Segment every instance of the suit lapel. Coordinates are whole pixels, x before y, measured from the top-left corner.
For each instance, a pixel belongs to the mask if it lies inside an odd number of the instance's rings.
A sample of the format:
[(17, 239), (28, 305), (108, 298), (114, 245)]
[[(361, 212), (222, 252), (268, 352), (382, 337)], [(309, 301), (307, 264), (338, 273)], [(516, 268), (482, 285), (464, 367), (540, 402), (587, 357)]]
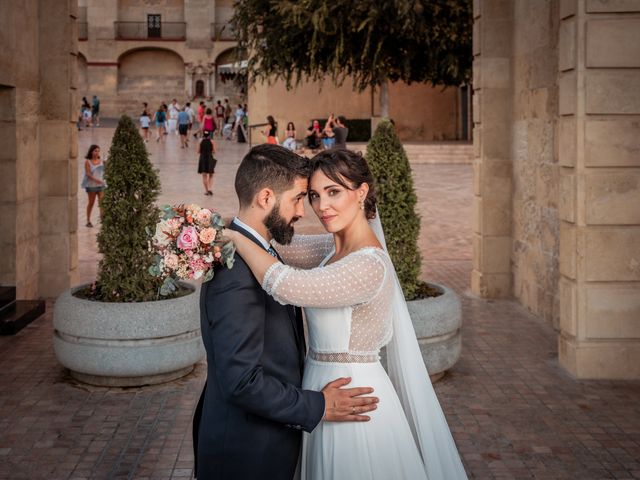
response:
[[(285, 305), (291, 322), (294, 333), (295, 339), (302, 357), (302, 361), (304, 361), (305, 352), (306, 348), (304, 344), (304, 337), (302, 333), (302, 317), (301, 312), (298, 312), (300, 309), (291, 305)], [(264, 249), (264, 245), (252, 234), (232, 221), (228, 228), (242, 234), (262, 248)], [(282, 263), (284, 263), (278, 253), (277, 256), (278, 260)]]

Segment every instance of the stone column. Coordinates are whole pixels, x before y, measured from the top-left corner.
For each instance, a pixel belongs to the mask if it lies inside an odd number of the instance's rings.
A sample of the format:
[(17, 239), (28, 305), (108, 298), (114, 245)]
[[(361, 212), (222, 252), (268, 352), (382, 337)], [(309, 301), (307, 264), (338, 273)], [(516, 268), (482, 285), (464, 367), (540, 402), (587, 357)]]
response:
[(505, 297), (511, 294), (511, 275), (510, 266), (511, 244), (511, 142), (510, 130), (512, 89), (511, 72), (511, 53), (513, 4), (511, 0), (474, 0), (473, 52), (474, 56), (473, 72), (474, 172), (474, 214), (473, 264), (471, 287), (474, 294), (484, 297)]
[(560, 198), (560, 318), (559, 357), (561, 365), (577, 378), (640, 379), (640, 153), (640, 15), (640, 2), (617, 0), (565, 0), (560, 2), (559, 69), (559, 160), (561, 167)]
[(75, 123), (78, 114), (75, 90), (77, 58), (76, 2), (51, 2), (47, 0), (40, 0), (39, 52), (40, 84), (40, 107), (39, 111), (40, 153), (39, 172), (34, 172), (34, 179), (39, 182), (39, 242), (40, 264), (39, 287), (40, 296), (54, 297), (77, 281), (77, 195), (78, 183), (76, 163), (77, 155), (77, 137)]

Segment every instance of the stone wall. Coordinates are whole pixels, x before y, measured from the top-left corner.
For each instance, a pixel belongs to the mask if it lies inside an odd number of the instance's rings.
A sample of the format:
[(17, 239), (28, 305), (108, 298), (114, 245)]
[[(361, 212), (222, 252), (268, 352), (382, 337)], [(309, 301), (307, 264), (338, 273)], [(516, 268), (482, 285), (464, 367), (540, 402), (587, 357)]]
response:
[(557, 75), (559, 18), (558, 13), (558, 0), (519, 0), (514, 3), (512, 64), (513, 72), (513, 104), (511, 134), (511, 156), (513, 164), (512, 233), (512, 258), (513, 294), (527, 309), (558, 326), (558, 299), (559, 228), (558, 203), (559, 168), (555, 147), (555, 129), (558, 117), (558, 99)]
[[(332, 113), (352, 119), (368, 119), (373, 115), (379, 115), (380, 110), (377, 89), (373, 96), (370, 87), (361, 93), (354, 91), (352, 85), (346, 81), (341, 87), (336, 87), (328, 80), (321, 84), (314, 82), (304, 82), (291, 90), (287, 90), (283, 82), (277, 81), (269, 85), (259, 84), (250, 89), (249, 100), (249, 107), (251, 123), (265, 123), (267, 115), (273, 115), (283, 126), (290, 121), (295, 123), (300, 139), (312, 119), (326, 118)], [(394, 119), (401, 139), (415, 141), (435, 141), (460, 139), (461, 134), (460, 103), (460, 89), (436, 87), (424, 84), (412, 84), (396, 83), (390, 85), (389, 94), (390, 116)]]
[(472, 292), (485, 297), (514, 296), (526, 307), (559, 327), (559, 358), (561, 365), (578, 378), (640, 378), (640, 145), (640, 2), (625, 0), (475, 0), (474, 5), (474, 194), (474, 263), (472, 275)]
[(0, 193), (0, 246), (7, 261), (0, 262), (0, 284), (17, 285), (17, 297), (23, 299), (55, 296), (75, 282), (77, 266), (77, 185), (75, 115), (73, 111), (77, 36), (75, 25), (77, 1), (61, 1), (30, 0), (22, 2), (3, 2), (0, 8), (0, 31), (11, 47), (0, 50), (0, 175), (2, 182)]

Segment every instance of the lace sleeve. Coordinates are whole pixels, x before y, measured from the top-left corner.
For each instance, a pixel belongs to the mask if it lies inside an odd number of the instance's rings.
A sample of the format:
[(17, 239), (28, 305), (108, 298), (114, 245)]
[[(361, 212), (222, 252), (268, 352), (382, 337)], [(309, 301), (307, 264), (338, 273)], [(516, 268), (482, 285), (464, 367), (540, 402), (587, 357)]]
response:
[(352, 306), (368, 302), (379, 292), (383, 284), (386, 273), (386, 263), (376, 254), (370, 250), (355, 252), (331, 265), (305, 270), (298, 269), (278, 262), (272, 265), (265, 274), (262, 285), (263, 289), (281, 304), (289, 304), (304, 307), (330, 308)]
[(318, 266), (325, 257), (330, 253), (334, 246), (333, 234), (307, 235), (303, 235), (295, 234), (291, 243), (287, 245), (275, 244), (274, 246), (278, 253), (286, 264), (294, 267), (308, 269)]

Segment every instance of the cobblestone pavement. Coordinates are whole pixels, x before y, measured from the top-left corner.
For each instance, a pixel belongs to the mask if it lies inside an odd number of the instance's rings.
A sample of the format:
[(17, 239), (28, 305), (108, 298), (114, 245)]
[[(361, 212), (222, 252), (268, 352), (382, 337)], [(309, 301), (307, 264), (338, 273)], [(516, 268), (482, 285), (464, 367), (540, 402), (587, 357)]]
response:
[[(563, 372), (558, 365), (555, 331), (512, 301), (484, 300), (472, 297), (467, 291), (471, 264), (471, 165), (420, 165), (413, 169), (422, 218), (421, 248), (423, 253), (425, 278), (450, 285), (460, 294), (464, 309), (463, 351), (460, 362), (435, 386), (470, 478), (495, 479), (616, 479), (640, 478), (640, 382), (577, 381)], [(205, 379), (205, 366), (201, 362), (193, 373), (179, 381), (152, 387), (123, 389), (89, 387), (74, 382), (56, 362), (51, 345), (51, 301), (46, 315), (13, 337), (0, 338), (0, 479), (180, 479), (192, 476), (191, 416)], [(180, 150), (177, 138), (169, 138), (166, 145), (149, 144), (153, 162), (160, 168), (163, 185), (162, 201), (198, 202), (232, 215), (236, 207), (231, 180), (244, 147), (227, 143), (222, 145), (213, 199), (204, 198), (196, 171), (195, 149)], [(91, 281), (95, 271), (95, 233), (98, 228), (80, 227), (81, 281)], [(81, 153), (93, 142), (106, 146), (113, 130), (103, 128), (80, 133)], [(311, 211), (301, 224), (301, 231), (317, 231)], [(81, 210), (85, 201), (83, 193), (80, 198)], [(80, 211), (80, 226), (86, 223)]]

